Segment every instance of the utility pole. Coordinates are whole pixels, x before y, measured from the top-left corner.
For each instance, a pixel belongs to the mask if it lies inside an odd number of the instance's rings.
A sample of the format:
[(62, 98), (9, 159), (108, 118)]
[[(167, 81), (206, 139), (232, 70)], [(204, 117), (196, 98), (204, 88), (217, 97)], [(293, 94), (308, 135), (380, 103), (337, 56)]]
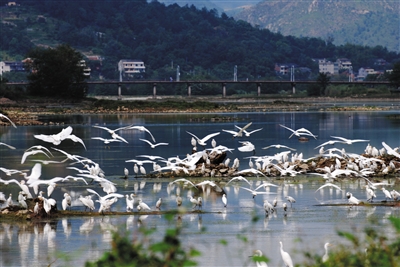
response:
[(349, 82), (353, 82), (353, 79), (352, 78), (353, 74), (352, 67), (350, 67), (349, 70)]
[(233, 81), (236, 82), (237, 82), (237, 65), (235, 65), (234, 68), (234, 74)]
[(292, 85), (292, 90), (294, 95), (295, 93), (295, 76), (294, 69), (294, 65), (292, 65), (291, 68), (291, 72), (290, 81), (293, 83), (291, 83)]
[(120, 75), (119, 80), (120, 82), (118, 86), (118, 100), (121, 100), (121, 86), (122, 78), (123, 64), (121, 60), (120, 60), (118, 64), (118, 68)]
[(176, 81), (180, 81), (180, 68), (178, 64), (176, 71)]

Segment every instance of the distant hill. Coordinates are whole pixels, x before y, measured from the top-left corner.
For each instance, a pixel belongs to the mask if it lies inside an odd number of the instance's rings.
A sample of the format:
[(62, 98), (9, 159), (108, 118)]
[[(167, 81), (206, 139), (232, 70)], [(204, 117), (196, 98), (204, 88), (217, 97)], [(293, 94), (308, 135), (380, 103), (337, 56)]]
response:
[[(237, 80), (274, 79), (290, 79), (288, 74), (280, 75), (276, 68), (281, 64), (297, 65), (296, 79), (315, 79), (319, 72), (316, 59), (325, 58), (333, 62), (340, 58), (347, 58), (351, 60), (353, 69), (372, 67), (378, 59), (389, 63), (383, 68), (390, 69), (392, 64), (400, 60), (400, 55), (381, 46), (371, 47), (350, 44), (336, 46), (328, 39), (309, 37), (304, 33), (302, 37), (285, 36), (260, 27), (252, 27), (248, 22), (237, 20), (213, 9), (196, 8), (192, 5), (180, 6), (176, 4), (168, 5), (156, 1), (138, 0), (124, 0), (117, 5), (115, 1), (103, 0), (77, 1), (63, 0), (44, 0), (40, 1), (20, 0), (17, 6), (6, 6), (4, 2), (0, 7), (0, 15), (2, 22), (0, 29), (0, 60), (4, 61), (23, 60), (31, 47), (54, 47), (59, 44), (68, 44), (87, 57), (92, 79), (119, 79), (118, 62), (122, 59), (141, 59), (146, 65), (146, 74), (139, 74), (132, 78), (139, 79), (164, 80), (177, 76), (178, 67), (181, 80), (224, 79), (232, 79), (237, 68)], [(291, 2), (278, 2), (274, 3), (289, 7)], [(202, 88), (205, 92), (214, 88)], [(377, 42), (384, 37), (377, 36)], [(382, 27), (382, 32), (388, 30)], [(294, 13), (293, 9), (287, 9)]]
[(241, 12), (234, 15), (235, 19), (240, 19), (262, 28), (268, 29), (274, 32), (278, 32), (284, 35), (290, 35), (298, 37), (318, 37), (333, 40), (333, 44), (338, 45), (349, 43), (370, 46), (374, 46), (381, 45), (391, 51), (400, 51), (399, 12), (399, 1), (381, 0), (377, 1), (363, 0), (352, 1), (344, 0), (305, 0), (299, 1), (277, 0), (265, 0), (255, 5), (243, 8)]
[(170, 5), (175, 3), (179, 5), (179, 6), (192, 5), (199, 9), (205, 8), (209, 9), (216, 9), (220, 14), (223, 12), (231, 16), (239, 12), (245, 8), (247, 8), (261, 2), (260, 0), (250, 0), (246, 1), (240, 0), (231, 1), (221, 0), (159, 0), (160, 3), (165, 3), (166, 5)]

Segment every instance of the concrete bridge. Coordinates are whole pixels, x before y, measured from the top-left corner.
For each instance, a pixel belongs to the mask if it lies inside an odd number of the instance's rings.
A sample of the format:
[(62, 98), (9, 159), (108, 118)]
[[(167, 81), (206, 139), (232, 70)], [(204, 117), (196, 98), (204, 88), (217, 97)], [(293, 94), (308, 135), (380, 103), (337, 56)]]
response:
[[(157, 85), (162, 84), (177, 85), (181, 85), (183, 84), (187, 86), (188, 95), (190, 98), (191, 94), (192, 85), (197, 84), (220, 84), (222, 92), (222, 97), (226, 97), (226, 88), (227, 84), (252, 84), (256, 88), (258, 97), (261, 95), (261, 87), (268, 87), (268, 85), (276, 84), (285, 85), (292, 89), (293, 94), (297, 93), (296, 92), (296, 84), (322, 84), (317, 81), (263, 81), (259, 80), (251, 81), (243, 81), (221, 80), (211, 80), (193, 81), (189, 80), (183, 81), (172, 81), (162, 80), (158, 81), (142, 80), (134, 80), (130, 81), (87, 81), (86, 83), (89, 85), (115, 84), (118, 88), (118, 97), (121, 98), (121, 85), (136, 84), (147, 84), (153, 86), (153, 98), (157, 98)], [(331, 81), (327, 84), (335, 85), (339, 85), (346, 84), (371, 86), (376, 85), (385, 85), (389, 86), (392, 84), (388, 81), (365, 81), (359, 82), (337, 81)], [(28, 85), (28, 82), (17, 82), (13, 83), (6, 83), (7, 85), (24, 86)], [(397, 92), (397, 90), (392, 90), (393, 92)]]

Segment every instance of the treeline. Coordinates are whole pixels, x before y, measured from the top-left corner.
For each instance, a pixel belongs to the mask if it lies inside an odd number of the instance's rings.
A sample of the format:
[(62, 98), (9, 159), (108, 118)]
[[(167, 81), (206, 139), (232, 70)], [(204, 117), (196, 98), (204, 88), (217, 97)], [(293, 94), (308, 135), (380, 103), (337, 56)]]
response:
[(16, 25), (4, 25), (1, 30), (2, 40), (0, 49), (11, 55), (25, 55), (33, 45), (32, 40), (27, 39), (25, 32), (35, 24), (41, 23), (47, 37), (59, 43), (66, 43), (81, 51), (89, 51), (104, 57), (101, 67), (92, 66), (92, 77), (96, 77), (100, 74), (107, 79), (119, 79), (117, 64), (120, 59), (142, 59), (146, 66), (146, 79), (162, 80), (175, 76), (176, 66), (180, 65), (181, 79), (232, 79), (234, 66), (237, 65), (237, 76), (239, 80), (268, 79), (275, 79), (274, 63), (289, 63), (310, 68), (314, 76), (303, 77), (314, 80), (318, 74), (318, 65), (311, 58), (324, 58), (335, 60), (340, 57), (346, 57), (352, 61), (354, 70), (363, 67), (372, 67), (375, 60), (381, 57), (392, 64), (400, 59), (399, 54), (392, 52), (381, 46), (369, 47), (348, 44), (341, 46), (335, 46), (329, 41), (316, 38), (284, 36), (280, 34), (257, 28), (244, 21), (237, 21), (223, 13), (219, 14), (216, 10), (197, 9), (193, 6), (181, 7), (175, 4), (167, 6), (156, 1), (136, 0), (113, 1), (101, 0), (74, 1), (68, 0), (22, 0), (17, 2), (23, 7), (28, 7), (45, 17), (44, 21), (26, 19)]

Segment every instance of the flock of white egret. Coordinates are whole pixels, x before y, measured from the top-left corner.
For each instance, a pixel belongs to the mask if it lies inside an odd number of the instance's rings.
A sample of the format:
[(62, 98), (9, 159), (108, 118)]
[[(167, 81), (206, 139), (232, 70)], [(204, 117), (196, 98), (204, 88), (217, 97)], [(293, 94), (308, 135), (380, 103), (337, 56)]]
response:
[[(151, 173), (169, 172), (173, 176), (184, 176), (171, 182), (203, 190), (207, 187), (220, 194), (222, 207), (226, 208), (229, 204), (229, 197), (223, 188), (231, 183), (249, 185), (239, 187), (250, 192), (253, 198), (262, 194), (271, 194), (269, 187), (278, 187), (270, 180), (274, 175), (284, 178), (304, 174), (322, 177), (327, 182), (315, 191), (319, 191), (325, 187), (331, 187), (342, 190), (336, 182), (342, 177), (351, 177), (365, 180), (366, 193), (369, 197), (366, 201), (372, 201), (376, 196), (375, 190), (381, 188), (386, 200), (398, 201), (400, 194), (395, 190), (388, 191), (385, 187), (392, 186), (387, 181), (373, 182), (371, 176), (381, 174), (398, 173), (400, 164), (400, 155), (397, 148), (392, 148), (383, 141), (380, 149), (367, 145), (363, 154), (347, 153), (344, 149), (330, 148), (325, 150), (326, 146), (338, 143), (350, 145), (356, 142), (369, 142), (369, 140), (357, 139), (350, 140), (343, 137), (330, 136), (334, 139), (317, 146), (319, 154), (312, 158), (304, 159), (301, 153), (291, 154), (296, 150), (281, 144), (272, 144), (262, 149), (276, 148), (285, 150), (273, 155), (254, 156), (255, 147), (249, 140), (239, 141), (242, 145), (237, 149), (241, 152), (254, 153), (245, 157), (249, 168), (239, 168), (241, 159), (235, 158), (231, 166), (229, 157), (220, 163), (218, 168), (225, 167), (233, 170), (232, 175), (223, 175), (214, 171), (209, 155), (229, 154), (233, 149), (217, 144), (214, 138), (221, 132), (215, 132), (201, 138), (190, 132), (186, 132), (191, 136), (192, 154), (187, 154), (185, 158), (173, 157), (167, 159), (154, 155), (140, 155), (136, 157), (145, 159), (128, 159), (124, 162), (134, 163), (135, 177), (141, 175), (145, 177), (148, 173), (143, 164), (152, 164), (153, 168)], [(66, 182), (79, 182), (89, 186), (93, 184), (100, 185), (105, 195), (101, 195), (91, 188), (87, 188), (87, 195), (78, 199), (86, 209), (95, 210), (95, 202), (99, 203), (98, 212), (110, 211), (113, 204), (125, 197), (127, 211), (152, 211), (151, 207), (140, 199), (135, 200), (136, 194), (118, 194), (116, 185), (107, 178), (100, 165), (91, 159), (78, 155), (73, 155), (55, 147), (66, 139), (80, 144), (87, 150), (84, 140), (73, 134), (73, 128), (69, 126), (56, 133), (49, 135), (40, 134), (32, 137), (52, 146), (36, 145), (26, 149), (21, 158), (21, 165), (29, 159), (36, 162), (31, 170), (22, 170), (10, 169), (1, 165), (0, 170), (7, 176), (22, 175), (22, 179), (0, 179), (0, 183), (7, 185), (13, 183), (19, 186), (21, 190), (18, 196), (18, 204), (14, 204), (11, 193), (7, 199), (4, 193), (0, 192), (0, 203), (3, 203), (2, 210), (16, 206), (22, 209), (29, 209), (26, 200), (35, 198), (32, 193), (40, 200), (33, 209), (33, 213), (39, 213), (41, 209), (47, 214), (51, 214), (53, 208), (58, 202), (50, 197), (56, 186)], [(94, 127), (108, 132), (108, 137), (90, 137), (109, 145), (114, 142), (129, 142), (118, 133), (130, 130), (137, 130), (148, 134), (152, 141), (141, 138), (139, 140), (149, 144), (151, 149), (155, 149), (159, 146), (168, 146), (166, 142), (157, 143), (150, 130), (142, 126), (127, 125), (113, 130), (103, 126), (94, 125)], [(66, 168), (76, 172), (72, 175), (44, 180), (40, 179), (43, 165), (59, 163), (69, 164)], [(243, 127), (235, 126), (239, 131), (221, 130), (232, 135), (232, 138), (247, 138), (263, 129), (247, 130), (253, 124), (250, 122)], [(279, 125), (291, 132), (291, 136), (319, 138), (305, 128), (294, 130), (284, 125)], [(275, 212), (277, 207), (277, 198), (271, 203), (265, 199), (263, 207), (266, 217)], [(201, 174), (205, 177), (218, 179), (219, 183), (208, 179), (196, 184), (188, 180), (193, 173)], [(187, 200), (193, 205), (193, 209), (202, 209), (203, 198), (189, 195)], [(282, 242), (280, 242), (280, 253), (286, 266), (293, 266), (290, 255), (284, 251)], [(66, 192), (60, 206), (64, 211), (71, 208), (72, 198)], [(261, 185), (253, 189), (246, 176), (263, 177)], [(348, 204), (358, 205), (362, 202), (353, 196), (351, 192), (347, 192)], [(163, 199), (159, 197), (154, 209), (162, 210)], [(178, 192), (175, 200), (178, 208), (184, 201)], [(296, 200), (287, 194), (285, 198), (291, 207)], [(59, 161), (50, 159), (55, 157), (55, 152), (65, 158)], [(6, 116), (0, 113), (0, 118), (6, 118), (16, 129), (16, 125)], [(7, 149), (16, 149), (10, 144), (0, 143)], [(47, 186), (46, 197), (42, 196), (46, 193), (40, 190), (40, 186)], [(35, 155), (48, 158), (47, 160), (32, 159)], [(124, 168), (124, 177), (129, 178), (129, 170)], [(283, 202), (282, 207), (286, 215), (287, 203)], [(257, 262), (257, 266), (266, 266), (265, 262)], [(262, 251), (256, 251), (255, 256), (262, 256)], [(211, 147), (206, 148), (208, 141), (211, 141)], [(325, 243), (325, 250), (327, 251), (329, 243)], [(96, 201), (91, 200), (93, 196), (97, 197)], [(318, 163), (325, 158), (324, 164)]]

